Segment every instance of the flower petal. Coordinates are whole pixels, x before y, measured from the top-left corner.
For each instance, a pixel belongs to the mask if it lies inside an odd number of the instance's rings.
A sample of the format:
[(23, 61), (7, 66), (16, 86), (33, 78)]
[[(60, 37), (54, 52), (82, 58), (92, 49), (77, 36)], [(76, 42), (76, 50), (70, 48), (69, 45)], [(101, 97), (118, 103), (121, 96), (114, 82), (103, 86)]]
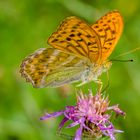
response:
[(59, 125), (58, 129), (60, 130), (69, 119), (65, 117), (64, 117), (60, 124)]
[(81, 123), (80, 127), (76, 132), (76, 134), (74, 140), (81, 140), (82, 133), (83, 127), (84, 121), (85, 123), (85, 118), (81, 118), (79, 121), (79, 123)]
[(65, 112), (63, 111), (58, 111), (56, 112), (55, 112), (51, 114), (45, 113), (47, 114), (39, 119), (41, 120), (45, 120), (50, 118), (59, 116), (63, 114)]
[(67, 126), (67, 128), (70, 128), (75, 126), (79, 124), (79, 121), (75, 121), (77, 122), (74, 122)]
[(76, 134), (74, 140), (81, 140), (82, 132), (83, 126), (81, 124), (80, 127), (76, 132)]
[(118, 106), (119, 105), (116, 105), (108, 107), (108, 110), (112, 110), (118, 115), (126, 116), (124, 115), (126, 115), (125, 112), (122, 111)]

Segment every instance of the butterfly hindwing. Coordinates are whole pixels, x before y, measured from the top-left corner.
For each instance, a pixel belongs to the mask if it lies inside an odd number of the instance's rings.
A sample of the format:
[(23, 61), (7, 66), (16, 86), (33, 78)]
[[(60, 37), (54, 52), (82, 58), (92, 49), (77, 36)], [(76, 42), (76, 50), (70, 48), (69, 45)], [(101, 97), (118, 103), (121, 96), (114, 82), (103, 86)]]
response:
[(68, 67), (63, 67), (55, 70), (55, 72), (51, 73), (46, 77), (44, 81), (46, 82), (44, 83), (46, 87), (56, 87), (63, 86), (63, 85), (79, 81), (81, 80), (82, 75), (86, 69), (85, 68), (85, 67), (81, 65), (82, 66)]
[(88, 63), (87, 62), (87, 60), (82, 59), (70, 54), (64, 53), (56, 49), (52, 48), (41, 48), (33, 53), (23, 60), (20, 71), (21, 75), (29, 82), (31, 82), (34, 87), (42, 87), (49, 86), (54, 87), (59, 85), (63, 83), (70, 83), (79, 79), (79, 76), (78, 76), (84, 69), (84, 64)]

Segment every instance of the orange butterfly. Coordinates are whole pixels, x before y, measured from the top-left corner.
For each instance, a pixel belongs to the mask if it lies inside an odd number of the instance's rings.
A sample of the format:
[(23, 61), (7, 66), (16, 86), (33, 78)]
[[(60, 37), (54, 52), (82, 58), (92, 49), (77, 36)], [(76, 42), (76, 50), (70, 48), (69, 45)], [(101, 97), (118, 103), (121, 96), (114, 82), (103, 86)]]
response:
[(121, 35), (123, 28), (123, 21), (121, 16), (118, 11), (113, 11), (108, 13), (102, 17), (94, 24), (90, 26), (85, 22), (76, 17), (69, 17), (64, 20), (58, 28), (57, 31), (52, 34), (48, 40), (48, 44), (49, 44), (54, 48), (42, 48), (38, 50), (23, 60), (20, 71), (22, 76), (26, 78), (27, 81), (31, 82), (34, 87), (56, 87), (61, 86), (65, 84), (72, 83), (78, 81), (82, 81), (80, 85), (93, 80), (98, 83), (101, 83), (98, 78), (101, 74), (109, 69), (112, 63), (109, 61), (107, 59), (112, 52)]

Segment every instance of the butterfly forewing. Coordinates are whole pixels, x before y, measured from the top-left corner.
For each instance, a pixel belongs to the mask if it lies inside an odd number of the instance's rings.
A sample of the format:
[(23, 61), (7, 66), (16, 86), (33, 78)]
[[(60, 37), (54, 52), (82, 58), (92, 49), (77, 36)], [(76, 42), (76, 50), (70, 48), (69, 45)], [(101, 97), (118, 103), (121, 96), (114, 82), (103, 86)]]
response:
[(49, 44), (55, 48), (56, 48), (65, 52), (68, 53), (74, 54), (80, 57), (84, 57), (83, 56), (88, 58), (93, 62), (97, 62), (99, 55), (100, 51), (101, 53), (100, 43), (97, 35), (91, 27), (83, 21), (79, 19), (76, 17), (68, 17), (70, 18), (66, 18), (58, 28), (57, 31), (52, 34), (48, 41)]
[(101, 51), (99, 63), (102, 64), (104, 60), (106, 60), (108, 57), (112, 52), (121, 35), (123, 28), (123, 21), (121, 16), (119, 12), (117, 11), (113, 11), (111, 12), (110, 12), (105, 15), (99, 19), (96, 23), (91, 26), (93, 29), (97, 34), (100, 40), (101, 47)]
[(29, 82), (31, 82), (34, 87), (42, 87), (49, 86), (53, 87), (68, 83), (79, 80), (79, 77), (81, 73), (85, 69), (85, 65), (89, 62), (85, 59), (82, 59), (70, 54), (66, 53), (64, 53), (56, 49), (52, 48), (41, 48), (34, 53), (23, 60), (20, 71), (22, 76)]

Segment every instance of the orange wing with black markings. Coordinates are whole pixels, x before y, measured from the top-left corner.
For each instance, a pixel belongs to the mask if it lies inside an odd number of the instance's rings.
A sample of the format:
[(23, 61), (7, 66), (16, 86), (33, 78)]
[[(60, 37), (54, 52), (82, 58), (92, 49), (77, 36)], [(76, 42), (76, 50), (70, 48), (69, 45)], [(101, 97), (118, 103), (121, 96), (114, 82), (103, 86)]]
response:
[(100, 42), (96, 33), (95, 32), (88, 24), (76, 17), (69, 17), (65, 19), (59, 27), (56, 32), (54, 32), (48, 40), (48, 43), (55, 48), (67, 53), (71, 53), (78, 56), (79, 57), (86, 57), (90, 59), (92, 63), (93, 62), (97, 62), (99, 57), (99, 55), (101, 52)]
[(99, 62), (102, 63), (107, 59), (114, 49), (121, 35), (123, 28), (123, 22), (122, 17), (119, 12), (120, 11), (113, 11), (111, 12), (110, 12), (105, 15), (99, 19), (96, 23), (91, 26), (92, 28), (97, 34), (100, 40), (101, 48), (102, 52), (101, 50), (100, 58)]

